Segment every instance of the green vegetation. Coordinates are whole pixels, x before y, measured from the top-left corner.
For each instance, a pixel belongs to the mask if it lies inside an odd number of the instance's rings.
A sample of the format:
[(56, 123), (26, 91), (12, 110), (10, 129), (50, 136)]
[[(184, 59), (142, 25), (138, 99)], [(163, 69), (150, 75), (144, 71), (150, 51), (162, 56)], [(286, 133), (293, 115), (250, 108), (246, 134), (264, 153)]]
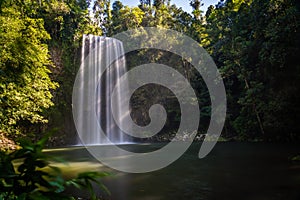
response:
[(45, 200), (58, 199), (77, 199), (65, 191), (69, 188), (76, 189), (80, 191), (87, 190), (90, 195), (90, 199), (94, 200), (98, 199), (96, 194), (94, 191), (92, 183), (93, 183), (104, 192), (109, 194), (109, 192), (103, 184), (98, 179), (108, 175), (107, 173), (93, 172), (84, 172), (79, 174), (76, 178), (65, 180), (59, 168), (50, 165), (51, 158), (44, 153), (42, 151), (47, 140), (47, 136), (41, 140), (34, 144), (25, 140), (21, 142), (21, 148), (11, 153), (4, 152), (0, 151), (0, 199), (9, 200), (21, 199), (26, 200), (33, 200), (41, 199)]
[(300, 21), (299, 8), (297, 1), (289, 0), (280, 1), (274, 0), (255, 0), (251, 1), (232, 1), (220, 2), (216, 8), (210, 7), (206, 15), (206, 28), (207, 36), (203, 39), (205, 42), (204, 47), (210, 52), (223, 74), (227, 88), (228, 101), (228, 118), (226, 126), (229, 130), (233, 130), (242, 138), (246, 139), (259, 137), (268, 140), (290, 140), (299, 139), (299, 126), (297, 122), (299, 119), (299, 98), (297, 94), (299, 93), (299, 83), (300, 79), (299, 74), (300, 66), (297, 60), (300, 45), (299, 30)]
[[(108, 35), (112, 35), (122, 31), (138, 27), (152, 26), (173, 29), (186, 34), (193, 38), (211, 54), (223, 76), (228, 96), (228, 114), (223, 134), (224, 138), (232, 138), (240, 140), (267, 140), (288, 141), (299, 140), (299, 101), (299, 74), (300, 67), (297, 57), (299, 53), (300, 42), (299, 27), (300, 20), (299, 5), (296, 0), (233, 0), (221, 1), (215, 6), (210, 6), (204, 16), (201, 10), (202, 2), (198, 0), (193, 0), (189, 2), (193, 9), (192, 14), (187, 13), (169, 1), (154, 1), (152, 5), (150, 1), (142, 1), (138, 7), (130, 8), (117, 1), (113, 3), (112, 10), (105, 4), (97, 4), (105, 20), (102, 24)], [(157, 50), (144, 50), (128, 56), (128, 64), (129, 68), (142, 64), (153, 62), (167, 64), (174, 67), (188, 79), (196, 90), (202, 115), (202, 122), (199, 129), (200, 133), (205, 132), (210, 117), (210, 101), (205, 84), (193, 68), (188, 62), (168, 53)], [(148, 108), (156, 101), (164, 105), (167, 109), (170, 120), (162, 132), (171, 132), (177, 128), (176, 123), (180, 118), (180, 112), (175, 98), (166, 98), (162, 96), (172, 96), (166, 89), (153, 86), (145, 87), (135, 93), (132, 104), (134, 120), (144, 125), (150, 122), (147, 116)], [(156, 97), (163, 97), (158, 101)]]
[[(15, 1), (3, 0), (0, 5), (0, 58), (0, 127), (1, 138), (5, 137), (14, 138), (22, 136), (32, 136), (30, 133), (42, 132), (48, 129), (57, 128), (62, 128), (60, 134), (66, 131), (72, 132), (71, 128), (67, 129), (66, 127), (72, 127), (71, 101), (71, 97), (73, 81), (79, 65), (78, 55), (83, 33), (88, 33), (101, 34), (100, 28), (94, 26), (89, 16), (88, 9), (88, 2), (84, 1), (54, 1), (43, 0), (39, 1), (27, 0), (19, 0)], [(39, 138), (39, 135), (34, 135)]]
[(3, 3), (1, 4), (0, 27), (0, 43), (1, 47), (0, 54), (0, 118), (1, 122), (0, 127), (1, 132), (18, 134), (22, 132), (24, 127), (28, 124), (44, 123), (48, 121), (42, 114), (43, 111), (53, 105), (51, 90), (56, 88), (57, 84), (49, 78), (51, 62), (47, 44), (45, 43), (50, 37), (44, 28), (44, 24), (42, 19), (30, 17), (32, 14), (30, 11), (24, 10), (19, 6), (7, 6)]
[[(300, 46), (300, 3), (295, 0), (222, 0), (215, 6), (210, 6), (205, 14), (201, 11), (202, 0), (191, 0), (190, 5), (193, 9), (191, 14), (176, 6), (169, 0), (141, 0), (140, 5), (133, 7), (123, 5), (121, 1), (99, 0), (92, 1), (88, 0), (0, 0), (0, 149), (14, 149), (17, 138), (24, 137), (36, 141), (43, 136), (39, 133), (58, 128), (57, 134), (50, 137), (48, 144), (55, 146), (73, 142), (76, 133), (73, 122), (71, 108), (71, 99), (73, 84), (80, 62), (80, 52), (83, 34), (91, 34), (111, 36), (120, 32), (139, 27), (158, 27), (176, 30), (191, 37), (209, 52), (223, 76), (227, 91), (228, 105), (227, 121), (221, 138), (257, 141), (292, 141), (299, 140), (300, 98), (300, 63), (298, 59)], [(10, 153), (1, 151), (0, 174), (0, 199), (49, 199), (60, 198), (73, 199), (65, 194), (66, 188), (71, 187), (89, 190), (92, 199), (96, 198), (90, 182), (96, 182), (103, 190), (103, 186), (97, 179), (107, 175), (103, 173), (84, 173), (73, 179), (65, 180), (58, 169), (49, 165), (49, 159), (41, 152), (46, 140), (42, 139), (35, 144), (28, 142), (18, 143), (22, 148)], [(201, 124), (199, 130), (201, 134), (205, 133), (210, 119), (210, 99), (206, 86), (201, 77), (188, 61), (165, 51), (148, 49), (129, 53), (127, 57), (128, 68), (147, 63), (154, 62), (172, 66), (187, 78), (195, 90), (201, 111)], [(148, 85), (136, 91), (132, 98), (132, 118), (141, 125), (149, 124), (148, 109), (154, 103), (160, 103), (166, 107), (168, 115), (168, 122), (157, 138), (171, 139), (177, 129), (180, 118), (180, 110), (177, 100), (169, 90), (155, 85)], [(299, 161), (299, 154), (290, 160)], [(17, 168), (13, 162), (22, 162)], [(153, 42), (157, 42), (154, 37)]]
[[(228, 112), (223, 137), (245, 140), (299, 140), (299, 95), (299, 72), (300, 68), (298, 60), (300, 42), (299, 31), (299, 3), (295, 0), (233, 0), (221, 1), (215, 6), (210, 6), (205, 15), (201, 9), (203, 3), (199, 0), (191, 0), (190, 5), (193, 9), (191, 15), (168, 0), (154, 1), (140, 1), (140, 5), (133, 7), (124, 6), (121, 1), (99, 0), (93, 2), (85, 0), (67, 0), (63, 1), (51, 0), (16, 0), (1, 0), (0, 5), (0, 130), (1, 138), (7, 137), (13, 139), (22, 136), (40, 138), (41, 136), (33, 133), (39, 133), (59, 127), (58, 133), (50, 138), (52, 146), (72, 142), (76, 132), (73, 123), (71, 109), (71, 98), (73, 83), (80, 64), (80, 52), (83, 34), (112, 35), (133, 28), (150, 26), (172, 29), (186, 34), (194, 39), (210, 53), (222, 74), (225, 82), (228, 98)], [(127, 63), (129, 68), (145, 63), (153, 62), (171, 65), (187, 78), (195, 90), (201, 111), (201, 123), (199, 132), (204, 134), (210, 119), (210, 101), (208, 91), (201, 77), (189, 62), (165, 51), (146, 49), (128, 55)], [(133, 119), (141, 124), (147, 124), (149, 120), (147, 112), (149, 107), (155, 101), (164, 105), (167, 109), (169, 119), (162, 133), (171, 133), (177, 129), (180, 118), (180, 110), (175, 97), (164, 88), (151, 85), (137, 90), (132, 99)]]

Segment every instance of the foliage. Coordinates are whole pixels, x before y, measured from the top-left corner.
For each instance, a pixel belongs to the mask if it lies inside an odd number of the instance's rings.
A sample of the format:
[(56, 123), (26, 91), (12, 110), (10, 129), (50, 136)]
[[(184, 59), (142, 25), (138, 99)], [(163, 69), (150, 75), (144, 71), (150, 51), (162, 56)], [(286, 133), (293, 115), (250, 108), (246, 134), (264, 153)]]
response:
[(65, 193), (66, 189), (71, 187), (76, 188), (79, 190), (87, 190), (90, 194), (91, 199), (97, 199), (97, 197), (92, 186), (92, 183), (96, 183), (104, 192), (109, 192), (106, 188), (98, 179), (108, 175), (107, 173), (91, 172), (85, 172), (81, 173), (75, 178), (66, 181), (58, 168), (50, 165), (51, 158), (42, 152), (44, 146), (48, 138), (46, 137), (34, 144), (25, 140), (21, 142), (21, 148), (11, 153), (4, 152), (0, 151), (0, 199), (42, 199), (46, 200), (55, 199), (75, 199), (75, 198)]
[(241, 0), (237, 1), (222, 1), (215, 7), (210, 7), (206, 15), (207, 22), (206, 29), (207, 35), (204, 39), (205, 46), (212, 55), (223, 74), (227, 88), (229, 103), (228, 108), (229, 112), (227, 124), (233, 130), (241, 137), (247, 139), (257, 137), (267, 139), (297, 139), (296, 131), (300, 129), (297, 122), (299, 119), (299, 106), (294, 103), (300, 99), (294, 95), (299, 92), (299, 71), (300, 67), (295, 55), (299, 55), (299, 24), (300, 20), (299, 11), (299, 4), (297, 7), (296, 1), (290, 0), (279, 1), (269, 0), (253, 0), (253, 1)]
[(46, 31), (50, 34), (51, 38), (48, 43), (51, 59), (55, 65), (55, 68), (52, 68), (52, 77), (60, 86), (53, 94), (53, 100), (56, 106), (48, 109), (46, 115), (49, 120), (46, 129), (58, 128), (61, 130), (56, 133), (58, 134), (52, 136), (51, 141), (52, 145), (61, 145), (67, 143), (73, 143), (76, 138), (75, 136), (76, 132), (73, 122), (71, 108), (71, 98), (74, 80), (81, 61), (80, 54), (83, 34), (90, 34), (101, 35), (102, 31), (95, 21), (92, 20), (88, 9), (90, 5), (89, 1), (81, 0), (71, 1), (52, 1), (40, 8), (39, 17), (43, 18), (45, 22), (44, 24)]
[(297, 155), (292, 157), (291, 156), (290, 160), (295, 162), (299, 162), (300, 160), (300, 155)]
[[(243, 139), (289, 140), (298, 139), (300, 111), (298, 94), (300, 77), (298, 59), (300, 42), (299, 31), (300, 18), (299, 3), (295, 0), (221, 0), (216, 6), (210, 6), (204, 16), (201, 9), (203, 4), (201, 0), (189, 0), (192, 10), (191, 15), (167, 0), (141, 0), (140, 5), (133, 7), (123, 5), (121, 1), (101, 0), (70, 0), (66, 1), (50, 0), (2, 0), (0, 6), (0, 132), (11, 137), (18, 133), (28, 134), (34, 130), (41, 129), (62, 128), (59, 134), (69, 138), (74, 138), (75, 132), (71, 109), (71, 98), (73, 83), (80, 64), (80, 52), (83, 34), (91, 34), (111, 36), (126, 30), (141, 27), (156, 27), (172, 29), (190, 36), (209, 52), (223, 75), (227, 91), (228, 111), (224, 132), (225, 136)], [(171, 65), (188, 79), (195, 90), (200, 104), (202, 122), (210, 123), (210, 101), (208, 91), (201, 77), (193, 68), (188, 60), (183, 60), (165, 51), (141, 50), (134, 56), (130, 54), (129, 69), (140, 64), (153, 62)], [(133, 104), (142, 114), (132, 114), (143, 124), (147, 124), (148, 106), (153, 104), (152, 100), (144, 89), (136, 93)], [(171, 120), (167, 126), (176, 128), (176, 124), (180, 118), (180, 110), (174, 97), (167, 99), (160, 99), (166, 107)], [(167, 90), (152, 85), (148, 89), (152, 92), (152, 96), (163, 97)], [(170, 44), (177, 43), (168, 38)], [(135, 36), (143, 36), (143, 32)], [(201, 129), (206, 130), (204, 125)]]
[(49, 78), (50, 71), (49, 68), (52, 64), (48, 52), (48, 48), (44, 41), (50, 39), (49, 35), (45, 30), (43, 26), (43, 20), (30, 17), (20, 6), (3, 7), (3, 2), (0, 14), (0, 75), (0, 132), (9, 133), (20, 133), (27, 124), (44, 123), (48, 121), (43, 116), (43, 111), (53, 105), (51, 99), (52, 97), (51, 90), (55, 89), (58, 85)]
[[(108, 27), (109, 31), (109, 36), (120, 32), (139, 27), (153, 27), (173, 29), (186, 34), (194, 38), (195, 40), (200, 41), (202, 36), (200, 31), (203, 31), (202, 18), (194, 18), (188, 13), (179, 8), (175, 5), (171, 5), (169, 1), (154, 1), (153, 3), (146, 1), (140, 1), (141, 4), (137, 7), (131, 7), (125, 6), (119, 1), (114, 1), (111, 16), (112, 21)], [(175, 96), (169, 91), (162, 87), (153, 84), (140, 88), (135, 92), (131, 103), (133, 120), (141, 125), (145, 125), (149, 123), (148, 112), (149, 107), (154, 103), (160, 103), (166, 108), (168, 115), (168, 121), (161, 133), (171, 132), (178, 128), (178, 123), (180, 120), (180, 109)], [(203, 116), (211, 111), (207, 107), (210, 101), (207, 95), (207, 89), (200, 76), (194, 68), (186, 61), (175, 55), (173, 55), (166, 51), (150, 49), (145, 49), (137, 52), (133, 52), (126, 55), (127, 67), (129, 69), (142, 64), (154, 62), (172, 66), (182, 73), (195, 87), (202, 109), (202, 117), (206, 118), (207, 123), (209, 116)], [(175, 45), (181, 46), (177, 44), (184, 41), (174, 41), (169, 37), (161, 35), (161, 37), (166, 37), (166, 41), (170, 46)], [(139, 34), (138, 32), (132, 37), (140, 37), (145, 38), (149, 37), (142, 30)], [(151, 43), (161, 42), (161, 38), (151, 38)]]

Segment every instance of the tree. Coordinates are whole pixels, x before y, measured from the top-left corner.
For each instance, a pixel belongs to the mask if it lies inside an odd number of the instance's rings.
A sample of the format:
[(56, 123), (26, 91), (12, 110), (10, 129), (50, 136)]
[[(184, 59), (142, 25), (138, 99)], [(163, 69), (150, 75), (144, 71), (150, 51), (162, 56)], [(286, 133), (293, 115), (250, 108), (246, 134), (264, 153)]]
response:
[(52, 81), (49, 76), (50, 72), (49, 67), (52, 66), (47, 46), (44, 42), (50, 39), (49, 34), (45, 31), (43, 19), (29, 17), (36, 14), (26, 7), (20, 7), (21, 4), (30, 5), (31, 1), (17, 1), (13, 4), (7, 4), (2, 2), (0, 16), (0, 71), (1, 75), (0, 80), (0, 121), (1, 119), (0, 131), (13, 136), (14, 134), (23, 133), (28, 129), (30, 124), (44, 123), (47, 122), (43, 114), (46, 109), (53, 105), (51, 91), (57, 87), (57, 83)]
[(169, 5), (170, 4), (170, 0), (165, 1), (167, 0), (154, 0), (153, 2), (153, 6), (157, 8), (155, 9), (159, 9), (161, 7), (159, 6), (165, 5)]
[(193, 14), (195, 19), (199, 20), (201, 19), (202, 11), (201, 12), (200, 7), (204, 5), (205, 4), (201, 3), (201, 0), (192, 0), (190, 1), (190, 5), (191, 5), (193, 9), (192, 14)]
[[(299, 31), (299, 16), (295, 1), (264, 1), (260, 0), (248, 1), (242, 0), (240, 1), (229, 1), (219, 3), (216, 8), (210, 7), (206, 15), (206, 25), (207, 37), (204, 38), (205, 46), (212, 55), (223, 74), (229, 97), (228, 107), (229, 113), (228, 115), (227, 126), (232, 126), (241, 138), (287, 139), (296, 137), (295, 134), (299, 127), (294, 120), (299, 119), (299, 115), (294, 112), (300, 108), (294, 103), (296, 100), (293, 94), (300, 89), (293, 86), (299, 81), (299, 76), (290, 72), (299, 71), (299, 66), (295, 60), (294, 54), (299, 51), (299, 40), (297, 34)], [(290, 120), (288, 113), (294, 113), (295, 118)], [(294, 84), (290, 85), (291, 80)]]
[(109, 31), (108, 28), (110, 27), (111, 17), (111, 4), (110, 0), (97, 0), (95, 1), (94, 2), (93, 10), (94, 14), (94, 19), (96, 20), (96, 24), (101, 27), (105, 35)]
[(151, 0), (140, 0), (140, 3), (142, 7), (147, 6), (151, 6)]
[(76, 142), (76, 131), (72, 116), (72, 96), (73, 86), (76, 75), (81, 63), (81, 51), (83, 34), (88, 34), (103, 35), (102, 31), (96, 22), (92, 20), (89, 11), (89, 2), (84, 0), (70, 0), (66, 5), (68, 12), (61, 12), (56, 14), (61, 19), (60, 21), (58, 35), (54, 35), (53, 28), (54, 19), (49, 17), (49, 15), (53, 16), (56, 12), (50, 8), (42, 13), (41, 17), (45, 19), (45, 29), (49, 32), (52, 39), (48, 41), (51, 58), (56, 67), (51, 69), (53, 70), (52, 77), (61, 86), (53, 93), (55, 106), (48, 110), (47, 115), (49, 119), (49, 124), (43, 129), (50, 129), (54, 128), (58, 129), (57, 133), (50, 138), (54, 145), (61, 145), (65, 143), (72, 144)]

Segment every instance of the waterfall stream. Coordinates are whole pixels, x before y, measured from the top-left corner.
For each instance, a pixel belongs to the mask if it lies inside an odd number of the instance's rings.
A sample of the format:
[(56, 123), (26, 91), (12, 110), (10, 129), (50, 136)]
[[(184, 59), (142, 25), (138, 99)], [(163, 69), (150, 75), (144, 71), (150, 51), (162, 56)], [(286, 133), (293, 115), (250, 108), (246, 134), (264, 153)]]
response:
[[(117, 125), (112, 115), (111, 106), (115, 106), (117, 107), (117, 116), (120, 120), (122, 114), (126, 113), (120, 103), (115, 103), (112, 105), (112, 101), (111, 97), (115, 86), (122, 75), (126, 74), (126, 64), (122, 42), (113, 38), (90, 35), (84, 35), (83, 40), (81, 56), (82, 57), (81, 64), (74, 86), (73, 93), (73, 114), (77, 130), (81, 140), (86, 145), (111, 144), (109, 143), (119, 144), (129, 142), (129, 136), (123, 133)], [(118, 91), (115, 102), (121, 102), (123, 98), (126, 94)], [(104, 134), (101, 134), (101, 129)]]

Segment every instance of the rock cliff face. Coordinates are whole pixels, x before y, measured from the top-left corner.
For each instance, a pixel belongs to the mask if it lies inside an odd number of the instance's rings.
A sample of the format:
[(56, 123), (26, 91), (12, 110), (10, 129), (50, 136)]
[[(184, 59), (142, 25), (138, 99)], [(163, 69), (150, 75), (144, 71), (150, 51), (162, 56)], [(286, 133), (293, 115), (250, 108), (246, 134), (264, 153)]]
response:
[(17, 147), (16, 143), (12, 140), (6, 137), (5, 134), (0, 132), (0, 150), (15, 150)]
[(71, 107), (72, 102), (71, 101), (73, 84), (75, 77), (76, 72), (79, 67), (78, 59), (79, 60), (81, 55), (77, 55), (80, 50), (74, 48), (74, 55), (67, 55), (62, 47), (55, 44), (54, 45), (50, 45), (49, 52), (52, 62), (54, 66), (50, 68), (51, 72), (51, 79), (59, 83), (59, 88), (52, 91), (53, 99), (55, 106), (47, 113), (48, 123), (44, 124), (43, 131), (51, 131), (55, 130), (54, 134), (50, 137), (47, 146), (52, 147), (63, 146), (76, 144), (78, 139), (77, 138), (76, 130), (74, 125)]

